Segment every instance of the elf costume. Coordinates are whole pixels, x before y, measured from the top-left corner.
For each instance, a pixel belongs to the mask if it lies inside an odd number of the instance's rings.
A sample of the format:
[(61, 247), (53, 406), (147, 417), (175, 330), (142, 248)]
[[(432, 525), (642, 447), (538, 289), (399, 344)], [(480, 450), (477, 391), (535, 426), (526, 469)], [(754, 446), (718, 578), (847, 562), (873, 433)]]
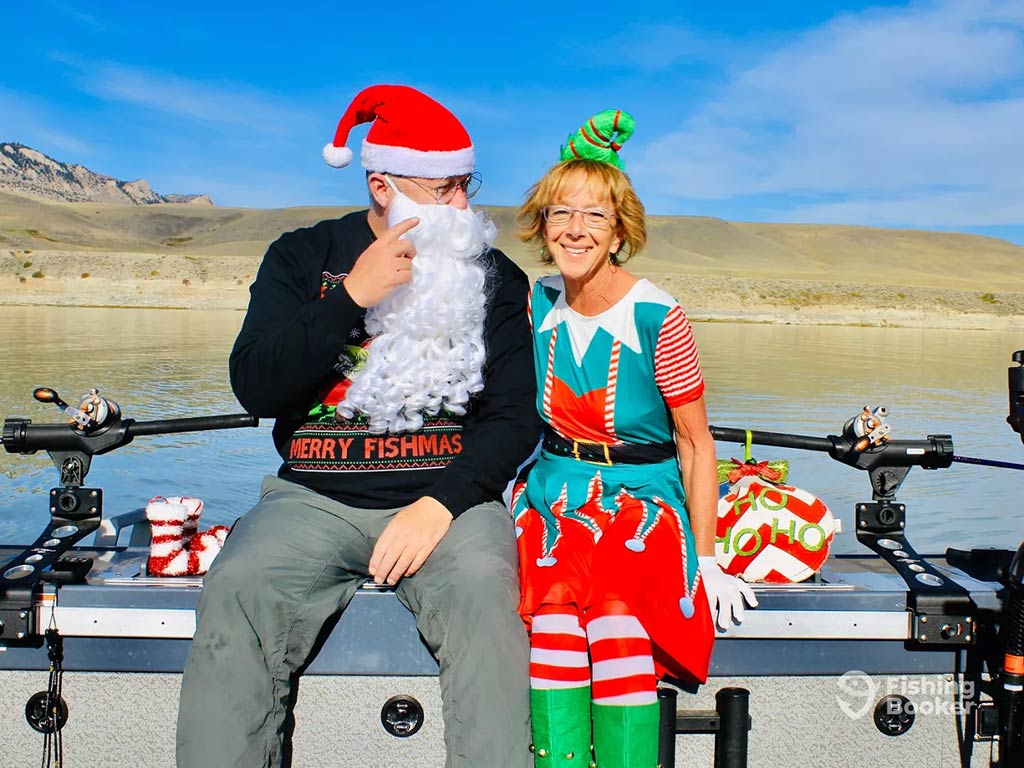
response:
[[(531, 697), (535, 766), (596, 765), (600, 768), (655, 768), (658, 748), (657, 680), (663, 675), (700, 682), (706, 679), (714, 631), (686, 509), (670, 409), (700, 398), (704, 385), (690, 326), (677, 301), (646, 280), (639, 280), (621, 300), (601, 314), (587, 318), (568, 307), (561, 276), (541, 278), (532, 289), (530, 308), (538, 386), (537, 405), (547, 427), (543, 451), (514, 487), (512, 505), (517, 527), (522, 595), (520, 611), (531, 632)], [(562, 148), (562, 160), (587, 157), (620, 166), (616, 149), (634, 130), (630, 115), (610, 109), (589, 120)]]

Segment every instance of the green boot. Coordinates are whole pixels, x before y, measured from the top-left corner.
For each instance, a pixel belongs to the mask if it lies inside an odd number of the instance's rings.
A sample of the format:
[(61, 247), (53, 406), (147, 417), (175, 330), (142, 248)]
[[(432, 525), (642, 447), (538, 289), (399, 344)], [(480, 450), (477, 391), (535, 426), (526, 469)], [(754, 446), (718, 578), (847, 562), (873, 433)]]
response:
[(561, 689), (531, 689), (530, 693), (533, 740), (534, 764), (536, 768), (575, 768), (579, 766), (587, 767), (590, 762), (591, 731), (590, 722), (590, 685), (580, 687)]
[(592, 709), (595, 759), (598, 768), (656, 768), (658, 757), (659, 729), (659, 707), (657, 703), (632, 706), (605, 705), (594, 703)]

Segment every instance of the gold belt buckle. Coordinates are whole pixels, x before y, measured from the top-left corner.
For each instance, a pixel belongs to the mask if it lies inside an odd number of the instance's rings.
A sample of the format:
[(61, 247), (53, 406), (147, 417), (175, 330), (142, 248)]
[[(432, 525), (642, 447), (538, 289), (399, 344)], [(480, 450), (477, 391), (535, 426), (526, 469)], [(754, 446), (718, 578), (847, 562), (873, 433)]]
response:
[[(609, 450), (609, 444), (596, 441), (576, 440), (574, 439), (571, 453), (576, 460), (581, 461), (609, 466), (612, 466)], [(579, 452), (579, 448), (581, 444), (590, 445), (601, 445), (604, 455), (604, 461), (591, 460), (582, 458)]]

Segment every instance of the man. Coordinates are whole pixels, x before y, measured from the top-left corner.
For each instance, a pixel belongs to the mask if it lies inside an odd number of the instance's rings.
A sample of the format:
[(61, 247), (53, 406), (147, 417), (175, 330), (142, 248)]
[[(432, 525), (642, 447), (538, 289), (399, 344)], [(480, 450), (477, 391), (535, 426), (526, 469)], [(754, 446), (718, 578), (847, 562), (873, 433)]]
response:
[(345, 607), (363, 580), (396, 585), (397, 596), (417, 617), (417, 626), (439, 661), (448, 768), (521, 768), (528, 763), (528, 648), (519, 615), (514, 532), (500, 494), (538, 440), (525, 274), (491, 245), (495, 228), (467, 205), (477, 183), (473, 147), (461, 123), (441, 105), (408, 86), (374, 86), (357, 95), (323, 157), (339, 168), (352, 160), (346, 141), (353, 126), (373, 121), (362, 148), (371, 208), (284, 235), (269, 248), (252, 288), (249, 308), (230, 360), (232, 386), (241, 404), (254, 415), (275, 418), (274, 441), (284, 461), (277, 477), (266, 478), (259, 503), (239, 521), (206, 578), (194, 640), (183, 679), (177, 734), (179, 767), (281, 766), (291, 686), (328, 618)]

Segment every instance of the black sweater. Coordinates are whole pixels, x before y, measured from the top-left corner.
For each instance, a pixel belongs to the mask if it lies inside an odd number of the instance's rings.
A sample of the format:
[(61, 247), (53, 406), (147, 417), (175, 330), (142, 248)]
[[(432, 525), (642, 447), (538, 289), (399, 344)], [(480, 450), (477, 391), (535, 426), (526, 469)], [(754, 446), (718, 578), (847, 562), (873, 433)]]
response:
[(338, 422), (333, 412), (346, 382), (345, 376), (367, 344), (363, 310), (351, 298), (341, 283), (360, 254), (375, 240), (365, 210), (285, 234), (269, 247), (252, 288), (248, 311), (230, 357), (231, 384), (240, 404), (256, 417), (275, 418), (274, 443), (285, 462), (277, 474), (349, 505), (366, 508), (402, 507), (425, 495), (442, 502), (454, 516), (481, 502), (498, 499), (517, 468), (537, 444), (540, 430), (535, 408), (536, 389), (529, 327), (525, 307), (529, 287), (525, 274), (501, 252), (493, 249), (485, 257), (488, 299), (484, 334), (487, 353), (484, 390), (471, 399), (468, 415), (427, 418), (421, 432), (396, 435), (370, 435), (364, 417)]

